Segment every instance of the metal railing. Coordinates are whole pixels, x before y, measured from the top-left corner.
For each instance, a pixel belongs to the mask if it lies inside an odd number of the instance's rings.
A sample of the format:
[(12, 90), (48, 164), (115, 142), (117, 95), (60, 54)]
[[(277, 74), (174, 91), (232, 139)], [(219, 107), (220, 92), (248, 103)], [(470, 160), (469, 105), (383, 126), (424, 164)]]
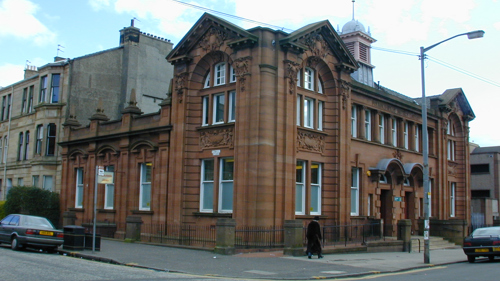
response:
[(141, 241), (164, 244), (190, 246), (206, 248), (214, 248), (216, 241), (216, 230), (215, 226), (184, 225), (160, 224), (142, 224), (141, 229)]
[(281, 226), (273, 226), (271, 227), (236, 227), (235, 232), (235, 248), (240, 249), (267, 248), (284, 248), (284, 228)]
[[(369, 241), (373, 241), (383, 239), (381, 235), (381, 224), (378, 222), (374, 223), (364, 224), (355, 224), (345, 225), (331, 226), (325, 225), (327, 226), (322, 227), (322, 242), (323, 246), (332, 246), (363, 245)], [(307, 241), (306, 236), (307, 228), (304, 228), (304, 245), (307, 245)]]

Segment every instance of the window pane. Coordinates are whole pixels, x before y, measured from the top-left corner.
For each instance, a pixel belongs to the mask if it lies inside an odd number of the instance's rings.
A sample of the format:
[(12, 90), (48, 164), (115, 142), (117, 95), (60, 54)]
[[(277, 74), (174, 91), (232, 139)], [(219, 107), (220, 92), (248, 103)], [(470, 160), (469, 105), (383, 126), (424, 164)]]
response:
[(143, 184), (142, 187), (141, 205), (141, 209), (150, 209), (151, 193), (151, 184)]
[(296, 196), (295, 207), (296, 205), (295, 212), (298, 213), (303, 213), (304, 211), (304, 206), (303, 201), (304, 203), (303, 192), (303, 185), (301, 184), (296, 183)]
[(316, 185), (312, 185), (311, 188), (311, 212), (317, 213), (319, 212), (320, 198), (320, 186)]
[(231, 91), (229, 94), (229, 121), (235, 121), (235, 102), (236, 104), (235, 97), (236, 92), (235, 91)]
[(52, 77), (51, 97), (51, 103), (57, 103), (59, 100), (59, 89), (60, 75), (58, 74), (53, 74)]
[(114, 207), (114, 184), (108, 184), (106, 185), (105, 198), (105, 209), (113, 209)]
[(204, 164), (203, 162), (204, 168), (204, 175), (203, 180), (206, 181), (213, 181), (214, 179), (214, 161), (212, 160), (204, 160)]
[(209, 121), (209, 98), (210, 97), (207, 96), (203, 97), (203, 117), (202, 125), (208, 125)]
[(144, 165), (143, 163), (142, 176), (142, 182), (145, 182), (150, 183), (151, 181), (151, 173), (152, 163), (145, 163)]
[(43, 185), (43, 189), (45, 190), (52, 191), (53, 189), (53, 177), (51, 176), (44, 176), (43, 179), (44, 180)]
[(222, 180), (233, 180), (233, 176), (234, 160), (232, 159), (223, 159), (222, 176)]
[(202, 205), (202, 209), (204, 210), (208, 210), (212, 211), (213, 209), (213, 197), (214, 189), (213, 182), (206, 182), (208, 183), (203, 183), (203, 187), (202, 193), (203, 191)]
[(358, 190), (356, 189), (351, 189), (351, 215), (356, 214), (357, 214), (357, 204)]
[(224, 94), (214, 95), (214, 123), (223, 123), (224, 121), (224, 107), (225, 99)]
[(222, 194), (221, 198), (222, 200), (221, 205), (221, 209), (225, 211), (232, 211), (233, 209), (233, 182), (225, 182), (223, 183), (222, 184)]
[(312, 164), (311, 169), (311, 184), (319, 184), (319, 166), (320, 168), (319, 164)]

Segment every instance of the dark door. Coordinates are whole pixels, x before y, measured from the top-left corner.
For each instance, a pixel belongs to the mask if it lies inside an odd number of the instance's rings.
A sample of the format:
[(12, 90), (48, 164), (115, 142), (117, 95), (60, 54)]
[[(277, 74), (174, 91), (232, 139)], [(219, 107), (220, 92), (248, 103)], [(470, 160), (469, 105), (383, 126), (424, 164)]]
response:
[(392, 190), (381, 190), (381, 196), (380, 194), (381, 202), (381, 217), (384, 221), (384, 236), (393, 236), (392, 215), (393, 202), (392, 201)]

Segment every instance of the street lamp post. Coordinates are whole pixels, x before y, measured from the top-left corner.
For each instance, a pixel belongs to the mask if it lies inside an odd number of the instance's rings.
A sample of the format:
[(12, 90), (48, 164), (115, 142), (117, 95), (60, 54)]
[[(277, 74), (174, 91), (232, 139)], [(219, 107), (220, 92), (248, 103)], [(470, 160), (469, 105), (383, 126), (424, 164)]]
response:
[(421, 104), (422, 108), (422, 115), (423, 159), (423, 176), (424, 198), (424, 263), (430, 263), (429, 237), (430, 225), (429, 219), (430, 209), (430, 199), (431, 195), (429, 183), (429, 169), (428, 158), (429, 154), (428, 143), (427, 118), (427, 104), (425, 92), (425, 81), (424, 68), (425, 52), (445, 42), (457, 37), (467, 35), (469, 40), (470, 39), (482, 38), (485, 32), (480, 30), (470, 32), (456, 35), (428, 47), (420, 47), (421, 72), (422, 94), (422, 100)]

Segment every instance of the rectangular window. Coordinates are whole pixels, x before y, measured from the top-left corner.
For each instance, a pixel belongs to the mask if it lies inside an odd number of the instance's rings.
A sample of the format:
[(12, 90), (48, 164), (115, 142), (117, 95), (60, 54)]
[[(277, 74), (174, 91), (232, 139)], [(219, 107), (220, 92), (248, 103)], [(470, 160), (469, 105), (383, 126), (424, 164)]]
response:
[(354, 105), (352, 105), (351, 110), (351, 136), (353, 137), (357, 137), (357, 107)]
[(367, 207), (367, 216), (371, 216), (372, 214), (372, 210), (371, 210), (372, 208), (373, 194), (369, 194), (368, 196)]
[(471, 167), (471, 174), (479, 174), (483, 173), (487, 174), (490, 173), (489, 166), (489, 164), (472, 164)]
[(385, 142), (385, 119), (383, 114), (380, 114), (378, 115), (379, 119), (379, 137), (380, 143), (384, 144)]
[(391, 118), (392, 124), (392, 129), (391, 127), (392, 133), (392, 142), (393, 146), (397, 147), (398, 145), (398, 138), (397, 140), (398, 134), (397, 125), (397, 121), (394, 117), (392, 120)]
[(203, 110), (202, 114), (203, 114), (202, 126), (207, 126), (209, 123), (209, 96), (205, 96), (202, 98), (203, 104)]
[(233, 66), (231, 66), (230, 69), (230, 83), (236, 82), (236, 75), (235, 70)]
[(229, 115), (228, 113), (229, 120), (227, 121), (231, 122), (235, 122), (235, 112), (236, 106), (235, 108), (236, 102), (236, 93), (235, 91), (231, 91), (230, 93), (229, 91)]
[(318, 113), (317, 118), (318, 122), (317, 127), (318, 130), (323, 130), (323, 116), (324, 102), (322, 101), (318, 101)]
[(295, 209), (295, 214), (298, 215), (304, 215), (305, 213), (305, 161), (297, 161), (296, 168), (296, 188)]
[(35, 154), (40, 155), (42, 154), (42, 150), (43, 134), (43, 125), (38, 125), (36, 131), (36, 139), (35, 150)]
[(409, 126), (408, 122), (404, 122), (404, 129), (403, 133), (404, 137), (404, 148), (407, 149), (409, 148), (409, 136), (408, 134)]
[(226, 80), (226, 64), (224, 63), (220, 63), (215, 66), (215, 82), (214, 86), (222, 85), (226, 83), (225, 78)]
[(40, 88), (39, 103), (45, 102), (46, 98), (47, 88), (47, 76), (43, 76), (42, 78), (41, 76)]
[[(3, 137), (0, 137), (0, 163), (3, 163)], [(1, 188), (1, 184), (0, 186)]]
[(34, 86), (30, 86), (29, 88), (28, 99), (27, 112), (29, 113), (33, 112), (33, 98)]
[(2, 121), (6, 119), (5, 117), (6, 115), (7, 102), (7, 98), (8, 97), (4, 96), (2, 98), (2, 109), (1, 116), (0, 116)]
[(234, 162), (234, 158), (226, 158), (222, 159), (220, 169), (220, 174), (219, 197), (219, 213), (233, 213), (233, 192)]
[(321, 213), (321, 172), (322, 174), (321, 164), (317, 163), (312, 163), (311, 168), (311, 192), (310, 207), (311, 211), (310, 214), (313, 215), (320, 215)]
[(29, 156), (29, 146), (30, 136), (30, 132), (28, 131), (26, 131), (25, 134), (24, 152), (24, 156), (23, 160), (28, 160)]
[(27, 112), (27, 106), (28, 92), (28, 88), (24, 88), (23, 91), (22, 99), (21, 112), (22, 114)]
[(43, 178), (43, 187), (42, 187), (44, 190), (53, 191), (53, 177), (49, 175), (44, 175)]
[(23, 140), (23, 135), (22, 131), (19, 135), (19, 139), (18, 154), (17, 160), (22, 160), (23, 150), (24, 138)]
[(6, 116), (5, 120), (8, 120), (10, 116), (11, 110), (12, 95), (10, 94), (8, 94), (7, 97), (7, 101)]
[(415, 125), (415, 145), (414, 143), (415, 147), (414, 146), (415, 150), (415, 151), (419, 152), (420, 150), (420, 140), (419, 129), (418, 125)]
[(204, 88), (209, 88), (210, 86), (210, 79), (211, 73), (209, 72), (206, 77), (205, 80), (204, 84)]
[(304, 101), (304, 127), (313, 128), (314, 116), (314, 100), (313, 100), (309, 98), (305, 98)]
[(4, 142), (3, 140), (4, 146), (4, 152), (3, 159), (3, 163), (6, 163), (7, 162), (8, 152), (8, 136), (4, 136)]
[(13, 183), (12, 178), (7, 178), (6, 186), (7, 188), (7, 195), (8, 193), (11, 189), (13, 187)]
[(18, 182), (17, 185), (20, 186), (24, 186), (24, 179), (22, 178), (18, 178)]
[(75, 208), (83, 208), (83, 196), (84, 192), (83, 177), (83, 168), (77, 168), (76, 171), (76, 185), (75, 204)]
[[(114, 207), (114, 183), (110, 183), (112, 184), (105, 184), (104, 204), (104, 209), (113, 209)], [(106, 166), (105, 169), (108, 172), (114, 172), (114, 166)]]
[(60, 78), (60, 74), (54, 74), (52, 75), (51, 86), (51, 103), (58, 103), (59, 101), (59, 90)]
[(201, 180), (200, 201), (200, 212), (213, 212), (214, 194), (214, 159), (206, 159), (202, 160), (201, 173)]
[(216, 94), (218, 95), (214, 95), (213, 112), (213, 124), (220, 124), (224, 122), (224, 117), (225, 99), (225, 95), (223, 94)]
[(456, 201), (455, 203), (456, 198), (455, 193), (456, 195), (456, 183), (454, 182), (452, 182), (450, 186), (450, 217), (455, 217), (455, 211)]
[(152, 163), (142, 163), (140, 167), (141, 167), (140, 181), (139, 210), (150, 210), (151, 198), (151, 192), (152, 170)]
[(46, 156), (54, 156), (55, 152), (56, 140), (56, 125), (52, 123), (50, 123), (47, 128), (47, 139)]
[(35, 187), (39, 187), (39, 176), (37, 175), (33, 175), (32, 178), (32, 185)]
[(353, 216), (359, 216), (359, 203), (360, 195), (359, 197), (360, 187), (360, 168), (352, 168), (351, 177), (351, 210), (350, 215)]
[(301, 95), (297, 95), (297, 109), (296, 107), (297, 113), (296, 119), (297, 123), (297, 126), (301, 126), (301, 114), (302, 112), (301, 107), (302, 109), (301, 102)]
[(451, 140), (448, 140), (447, 145), (447, 159), (451, 161), (455, 161), (455, 141)]
[(366, 140), (371, 140), (371, 111), (369, 110), (365, 110), (365, 136)]
[(314, 70), (310, 68), (306, 68), (305, 70), (304, 77), (304, 88), (308, 89), (309, 90), (314, 91), (314, 79), (315, 73), (314, 75)]

